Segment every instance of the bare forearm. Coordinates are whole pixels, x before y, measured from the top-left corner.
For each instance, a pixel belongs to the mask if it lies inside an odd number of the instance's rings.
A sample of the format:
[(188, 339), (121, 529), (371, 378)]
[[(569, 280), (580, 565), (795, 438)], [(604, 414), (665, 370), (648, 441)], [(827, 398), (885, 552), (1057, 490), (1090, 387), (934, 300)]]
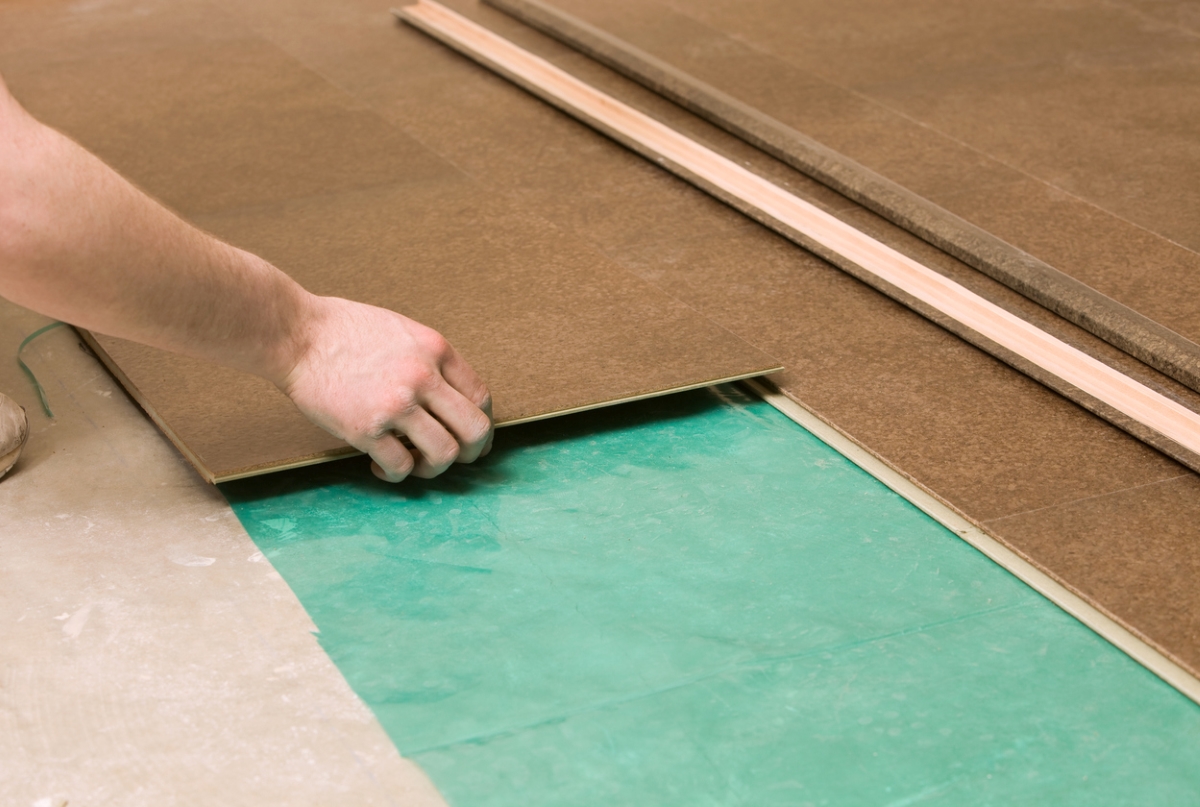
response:
[(195, 229), (138, 190), (74, 142), (32, 119), (0, 88), (0, 276), (0, 296), (81, 327), (234, 366), (281, 382), (290, 370), (304, 338), (302, 330), (314, 298), (264, 260), (223, 243)]
[(373, 457), (377, 476), (396, 482), (410, 474), (434, 477), (455, 462), (471, 462), (491, 448), (491, 400), (485, 383), (440, 334), (393, 311), (335, 298), (313, 296), (269, 263), (200, 232), (145, 195), (71, 140), (31, 119), (9, 95), (0, 78), (0, 296), (87, 329), (215, 361), (263, 376), (275, 382), (310, 419)]

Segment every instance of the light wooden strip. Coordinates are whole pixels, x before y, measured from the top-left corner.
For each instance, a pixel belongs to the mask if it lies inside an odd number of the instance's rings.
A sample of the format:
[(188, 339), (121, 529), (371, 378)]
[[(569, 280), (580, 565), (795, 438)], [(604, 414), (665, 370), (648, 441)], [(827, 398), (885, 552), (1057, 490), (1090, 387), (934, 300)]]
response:
[(431, 0), (422, 0), (402, 10), (400, 16), (507, 76), (530, 86), (586, 120), (594, 121), (628, 139), (828, 249), (839, 254), (893, 286), (1194, 453), (1200, 454), (1200, 415), (1171, 400), (1045, 332), (702, 145), (575, 78), (556, 67)]
[(491, 5), (582, 53), (840, 193), (886, 219), (1196, 391), (1200, 391), (1200, 345), (1107, 296), (836, 151), (689, 74), (543, 0), (483, 0)]
[(1034, 589), (1190, 699), (1200, 704), (1200, 680), (1135, 634), (953, 510), (802, 405), (755, 379), (743, 383), (767, 402), (992, 560)]

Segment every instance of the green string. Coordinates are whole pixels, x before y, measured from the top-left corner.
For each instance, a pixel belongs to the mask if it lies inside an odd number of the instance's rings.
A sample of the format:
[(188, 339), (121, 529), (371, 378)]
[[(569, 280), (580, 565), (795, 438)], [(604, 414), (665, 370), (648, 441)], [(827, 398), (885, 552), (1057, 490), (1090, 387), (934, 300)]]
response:
[(48, 418), (53, 419), (54, 417), (44, 390), (35, 375), (22, 358), (21, 354), (29, 343), (41, 335), (48, 331), (65, 324), (59, 320), (38, 329), (25, 338), (21, 343), (17, 352), (17, 362), (34, 387), (39, 397), (43, 410)]

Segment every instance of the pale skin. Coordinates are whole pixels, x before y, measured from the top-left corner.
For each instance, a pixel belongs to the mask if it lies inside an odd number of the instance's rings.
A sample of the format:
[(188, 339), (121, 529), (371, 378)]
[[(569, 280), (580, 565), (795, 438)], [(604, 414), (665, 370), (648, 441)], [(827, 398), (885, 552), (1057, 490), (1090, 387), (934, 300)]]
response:
[(0, 296), (41, 313), (93, 331), (216, 362), (266, 378), (287, 394), (310, 420), (371, 456), (374, 474), (393, 483), (411, 476), (433, 478), (456, 462), (472, 462), (490, 449), (493, 435), (490, 394), (481, 378), (439, 333), (395, 312), (339, 298), (314, 296), (268, 262), (199, 231), (143, 193), (77, 144), (31, 117), (10, 94), (0, 76)]

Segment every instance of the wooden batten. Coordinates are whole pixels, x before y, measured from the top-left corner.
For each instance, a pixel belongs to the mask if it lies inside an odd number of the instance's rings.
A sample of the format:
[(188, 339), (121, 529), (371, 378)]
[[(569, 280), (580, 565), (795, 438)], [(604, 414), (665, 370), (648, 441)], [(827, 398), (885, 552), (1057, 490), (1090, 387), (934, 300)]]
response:
[(396, 11), (398, 16), (711, 193), (919, 311), (1009, 363), (1076, 400), (1098, 414), (1191, 467), (1200, 471), (1200, 415), (1064, 342), (682, 134), (594, 88), (488, 30), (430, 0)]
[(900, 227), (1195, 391), (1200, 391), (1200, 345), (891, 180), (785, 124), (619, 38), (541, 0), (483, 0), (502, 11), (581, 52), (827, 186)]

